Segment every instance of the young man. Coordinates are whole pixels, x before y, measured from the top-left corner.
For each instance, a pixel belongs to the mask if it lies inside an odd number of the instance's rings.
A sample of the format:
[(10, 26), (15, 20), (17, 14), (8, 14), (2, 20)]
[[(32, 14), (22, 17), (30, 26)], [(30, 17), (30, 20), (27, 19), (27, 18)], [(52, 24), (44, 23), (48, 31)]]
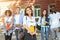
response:
[(53, 13), (49, 15), (50, 19), (51, 30), (52, 34), (52, 40), (57, 40), (58, 34), (57, 36), (58, 31), (57, 30), (59, 26), (59, 18), (60, 20), (59, 13), (57, 12), (53, 12)]
[(22, 27), (23, 21), (23, 16), (25, 16), (21, 13), (20, 12), (20, 8), (18, 7), (16, 7), (16, 12), (14, 16), (14, 22), (15, 30), (16, 40), (20, 40), (18, 38), (18, 32), (21, 27)]

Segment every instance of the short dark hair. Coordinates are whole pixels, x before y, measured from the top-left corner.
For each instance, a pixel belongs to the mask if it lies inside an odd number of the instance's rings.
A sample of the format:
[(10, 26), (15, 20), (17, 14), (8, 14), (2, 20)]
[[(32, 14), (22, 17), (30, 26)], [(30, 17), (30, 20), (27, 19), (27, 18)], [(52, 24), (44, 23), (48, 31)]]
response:
[(28, 15), (26, 12), (26, 11), (28, 7), (31, 11), (31, 16), (33, 16), (33, 11), (31, 7), (29, 5), (25, 10), (25, 16), (29, 16)]
[(12, 14), (11, 10), (6, 10), (5, 13), (6, 16), (8, 11), (10, 17)]
[(48, 10), (46, 9), (45, 8), (44, 10), (42, 10), (41, 17), (43, 17), (43, 12), (46, 10), (46, 14), (45, 17), (48, 17)]

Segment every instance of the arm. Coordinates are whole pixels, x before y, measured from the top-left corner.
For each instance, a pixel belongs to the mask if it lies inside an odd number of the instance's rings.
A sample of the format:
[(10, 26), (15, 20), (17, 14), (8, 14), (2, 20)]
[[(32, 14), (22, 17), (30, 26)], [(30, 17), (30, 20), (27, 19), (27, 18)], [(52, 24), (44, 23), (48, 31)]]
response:
[(30, 30), (26, 24), (23, 25), (26, 30), (30, 32), (31, 35), (33, 35), (33, 34)]
[(26, 23), (26, 17), (24, 17), (23, 20), (23, 25), (24, 29), (25, 29), (30, 32), (31, 35), (33, 35)]
[(13, 25), (14, 21), (14, 19), (15, 18), (11, 17), (11, 23), (8, 29), (7, 30), (11, 29)]

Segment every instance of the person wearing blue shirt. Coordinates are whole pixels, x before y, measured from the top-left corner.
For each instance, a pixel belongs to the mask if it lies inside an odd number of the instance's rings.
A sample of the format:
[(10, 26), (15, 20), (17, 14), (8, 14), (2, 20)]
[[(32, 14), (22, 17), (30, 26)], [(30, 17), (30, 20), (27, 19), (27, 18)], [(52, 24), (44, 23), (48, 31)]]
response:
[(18, 32), (21, 27), (22, 27), (23, 23), (23, 19), (24, 15), (21, 13), (20, 12), (20, 8), (18, 6), (16, 9), (16, 14), (14, 16), (14, 24), (15, 30), (16, 40), (19, 40), (18, 36)]

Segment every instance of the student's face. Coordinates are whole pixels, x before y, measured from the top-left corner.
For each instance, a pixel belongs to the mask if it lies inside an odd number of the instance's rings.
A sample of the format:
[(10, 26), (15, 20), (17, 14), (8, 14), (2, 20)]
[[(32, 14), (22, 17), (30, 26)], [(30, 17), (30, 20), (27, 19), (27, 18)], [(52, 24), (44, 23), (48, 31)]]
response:
[(43, 13), (43, 15), (46, 15), (46, 10), (44, 10)]
[(6, 16), (9, 16), (9, 12), (8, 13), (7, 11)]
[(31, 15), (31, 11), (32, 12), (30, 8), (27, 8), (26, 11), (27, 14), (30, 15)]
[(20, 14), (20, 9), (18, 7), (16, 10), (17, 15), (18, 14)]

